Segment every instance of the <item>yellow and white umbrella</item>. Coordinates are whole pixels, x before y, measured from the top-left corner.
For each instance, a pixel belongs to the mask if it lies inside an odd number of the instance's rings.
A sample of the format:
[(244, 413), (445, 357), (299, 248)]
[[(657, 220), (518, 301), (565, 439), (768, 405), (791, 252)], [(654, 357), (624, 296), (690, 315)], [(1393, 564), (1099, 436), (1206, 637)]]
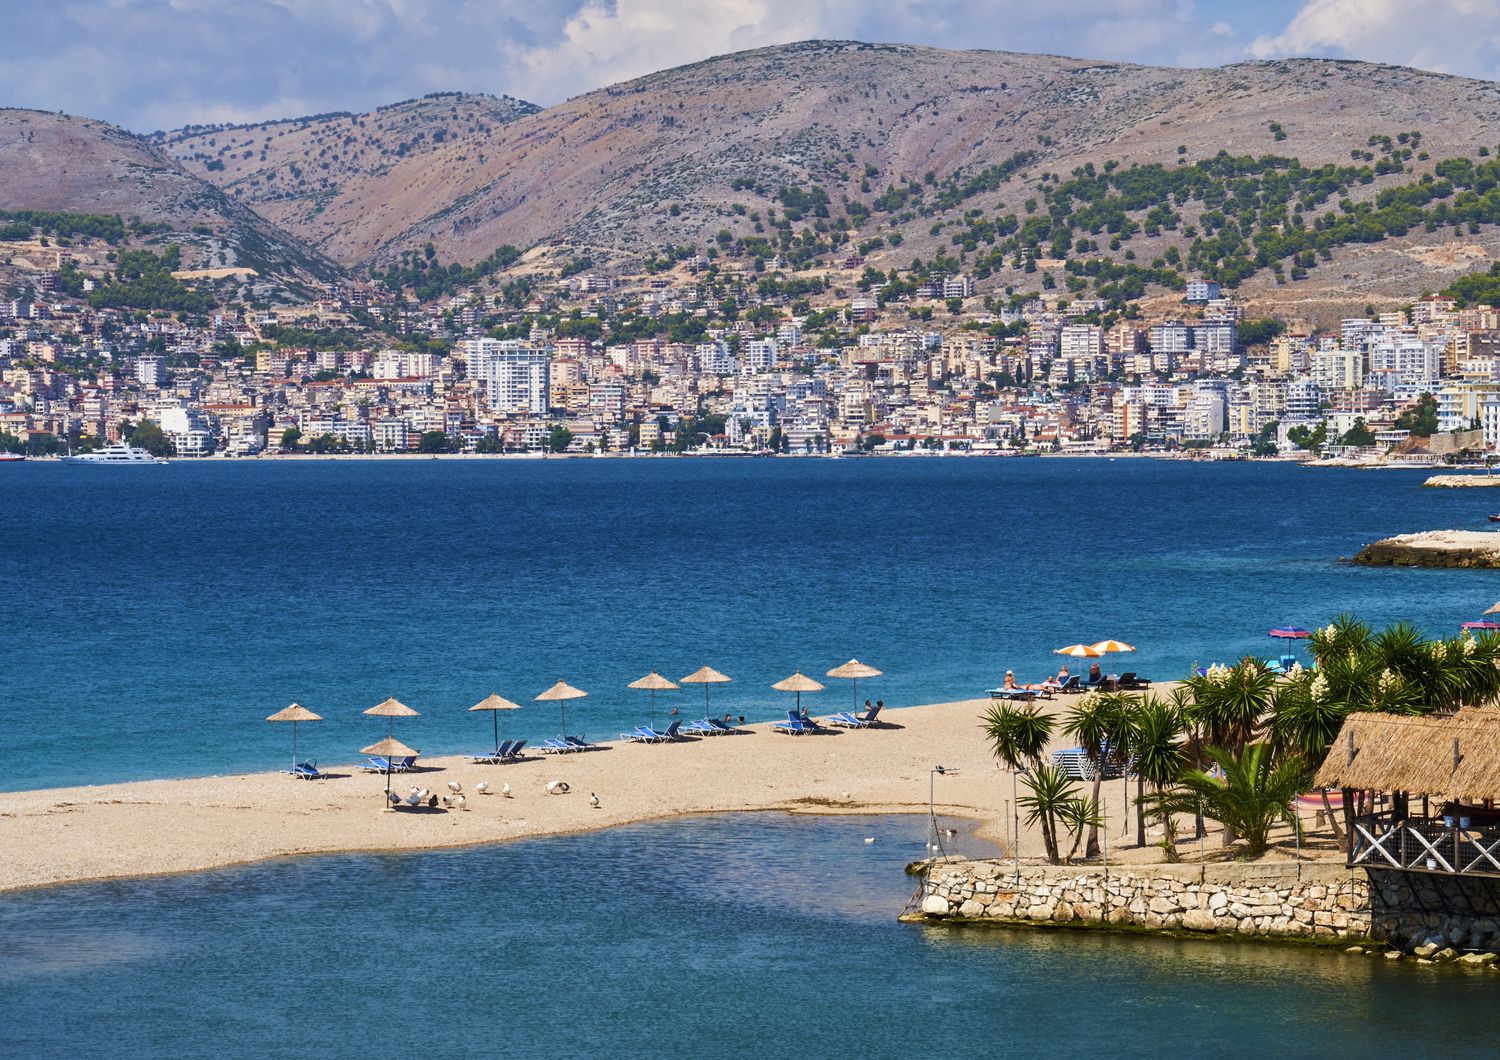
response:
[(1094, 646), (1086, 644), (1079, 643), (1054, 650), (1054, 654), (1083, 658), (1096, 658), (1101, 657), (1103, 653)]
[(1116, 640), (1104, 640), (1090, 645), (1099, 654), (1122, 653), (1128, 653), (1136, 650), (1132, 645)]

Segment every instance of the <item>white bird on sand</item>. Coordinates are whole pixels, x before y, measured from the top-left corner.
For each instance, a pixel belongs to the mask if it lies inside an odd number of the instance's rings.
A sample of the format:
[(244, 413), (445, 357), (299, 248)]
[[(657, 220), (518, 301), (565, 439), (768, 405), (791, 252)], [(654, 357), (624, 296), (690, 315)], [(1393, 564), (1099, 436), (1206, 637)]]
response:
[(596, 809), (600, 808), (600, 801), (597, 795), (593, 793), (590, 794), (589, 802), (592, 808)]
[(477, 792), (482, 795), (486, 795), (490, 793), (489, 786), (486, 781), (481, 781), (477, 783), (476, 788)]
[(454, 803), (458, 810), (467, 810), (466, 801), (465, 797), (461, 794), (454, 796)]
[(508, 798), (513, 798), (511, 788), (508, 782), (504, 782), (501, 791), (502, 796)]
[(460, 782), (454, 781), (448, 781), (447, 787), (451, 793), (458, 794), (462, 792), (462, 786)]
[(414, 789), (412, 793), (407, 796), (406, 800), (409, 805), (415, 807), (420, 805), (422, 801), (420, 793)]
[(546, 790), (548, 794), (565, 794), (570, 791), (570, 787), (565, 781), (557, 780), (553, 780), (546, 783)]

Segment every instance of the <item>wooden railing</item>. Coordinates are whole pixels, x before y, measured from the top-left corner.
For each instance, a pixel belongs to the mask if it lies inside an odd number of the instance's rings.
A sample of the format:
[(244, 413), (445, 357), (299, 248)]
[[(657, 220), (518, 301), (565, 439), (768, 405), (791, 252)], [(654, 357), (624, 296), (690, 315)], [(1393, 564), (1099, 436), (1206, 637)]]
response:
[(1500, 876), (1500, 827), (1470, 827), (1466, 818), (1407, 818), (1397, 821), (1390, 812), (1356, 817), (1348, 865), (1461, 875)]

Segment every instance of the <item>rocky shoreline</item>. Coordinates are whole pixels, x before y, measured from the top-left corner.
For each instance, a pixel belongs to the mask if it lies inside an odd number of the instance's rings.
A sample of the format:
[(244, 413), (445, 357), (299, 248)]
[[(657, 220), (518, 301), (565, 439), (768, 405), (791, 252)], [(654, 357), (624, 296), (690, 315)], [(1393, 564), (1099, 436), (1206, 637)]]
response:
[(1458, 908), (1441, 890), (1456, 883), (1404, 873), (1352, 873), (1345, 866), (1328, 862), (1137, 866), (1015, 866), (1001, 861), (952, 859), (921, 863), (912, 869), (926, 875), (920, 905), (900, 919), (916, 923), (970, 923), (1020, 927), (1065, 927), (1146, 932), (1186, 937), (1257, 939), (1342, 946), (1430, 963), (1449, 961), (1478, 968), (1494, 967), (1500, 950), (1500, 909), (1482, 900), (1464, 913), (1410, 912), (1414, 909)]
[(1423, 486), (1433, 488), (1471, 488), (1500, 487), (1500, 476), (1493, 476), (1486, 474), (1441, 474), (1432, 476), (1424, 481)]
[(1500, 533), (1492, 531), (1460, 531), (1440, 530), (1393, 536), (1365, 546), (1352, 558), (1358, 565), (1441, 568), (1500, 569)]

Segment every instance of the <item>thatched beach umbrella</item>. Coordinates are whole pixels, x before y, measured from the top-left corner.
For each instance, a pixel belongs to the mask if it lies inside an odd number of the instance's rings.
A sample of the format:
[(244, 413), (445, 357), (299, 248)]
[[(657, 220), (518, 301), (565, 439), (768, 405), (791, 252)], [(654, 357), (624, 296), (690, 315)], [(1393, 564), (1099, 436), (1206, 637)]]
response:
[(663, 677), (657, 671), (653, 671), (647, 675), (630, 683), (627, 687), (639, 690), (649, 690), (651, 694), (651, 702), (650, 715), (653, 725), (655, 718), (655, 701), (657, 691), (677, 689), (679, 685)]
[(388, 717), (388, 737), (393, 736), (393, 721), (395, 717), (413, 717), (420, 716), (419, 712), (405, 705), (393, 697), (389, 697), (381, 703), (362, 712), (366, 715)]
[(842, 679), (850, 679), (853, 683), (853, 695), (854, 709), (858, 709), (857, 683), (859, 679), (877, 677), (882, 675), (882, 671), (861, 662), (856, 659), (852, 659), (847, 662), (827, 672), (827, 676)]
[(705, 706), (705, 715), (709, 715), (709, 684), (731, 682), (732, 679), (709, 666), (705, 665), (695, 672), (679, 680), (681, 684), (700, 684), (704, 686)]
[(292, 726), (292, 766), (291, 771), (295, 774), (298, 763), (297, 756), (297, 724), (301, 722), (311, 722), (324, 720), (320, 716), (295, 702), (289, 706), (267, 717), (267, 722), (290, 722)]
[(586, 697), (588, 693), (569, 685), (560, 679), (556, 684), (536, 697), (536, 701), (555, 701), (559, 703), (562, 727), (562, 737), (567, 737), (566, 727), (565, 701)]
[(494, 693), (492, 693), (482, 701), (468, 708), (470, 712), (481, 711), (491, 711), (494, 724), (495, 749), (499, 749), (498, 732), (498, 712), (520, 709), (520, 705), (506, 699)]
[(397, 758), (415, 757), (420, 753), (392, 737), (388, 738), (370, 746), (361, 749), (361, 753), (384, 758), (388, 764), (385, 772), (387, 777), (385, 807), (386, 811), (391, 809), (390, 796), (392, 771), (389, 765)]
[(797, 712), (801, 714), (800, 701), (800, 696), (804, 691), (809, 692), (822, 690), (825, 686), (798, 671), (772, 686), (776, 690), (796, 693)]

